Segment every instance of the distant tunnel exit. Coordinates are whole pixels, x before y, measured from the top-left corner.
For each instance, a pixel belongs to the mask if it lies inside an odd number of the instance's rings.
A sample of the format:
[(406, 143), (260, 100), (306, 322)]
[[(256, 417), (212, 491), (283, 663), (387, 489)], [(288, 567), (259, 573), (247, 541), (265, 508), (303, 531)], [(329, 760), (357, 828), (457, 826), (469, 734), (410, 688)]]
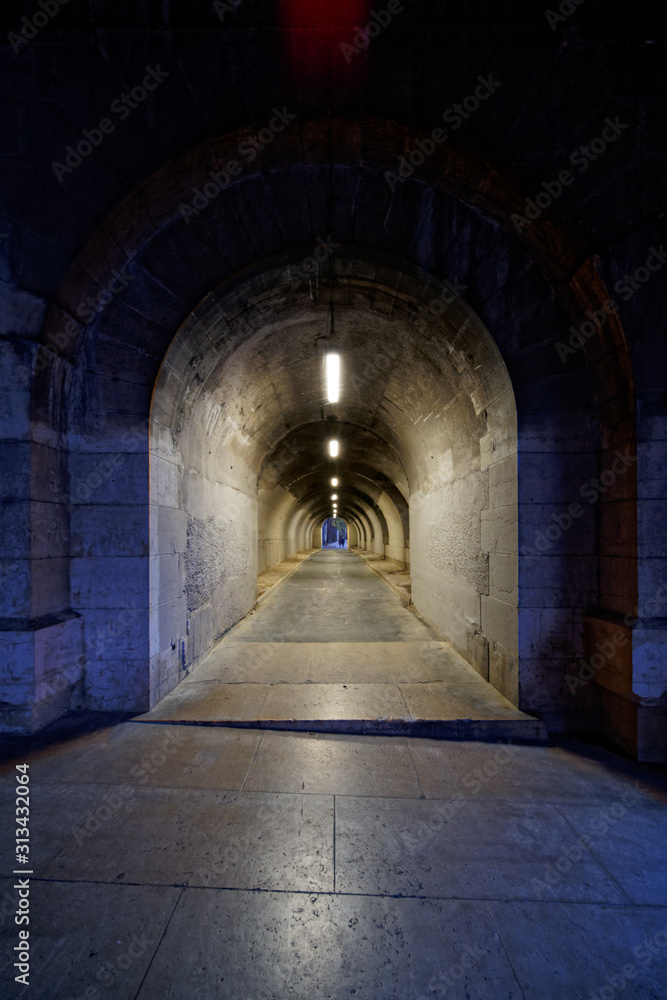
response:
[(328, 517), (324, 522), (322, 526), (322, 548), (348, 548), (348, 532), (347, 523), (341, 518)]

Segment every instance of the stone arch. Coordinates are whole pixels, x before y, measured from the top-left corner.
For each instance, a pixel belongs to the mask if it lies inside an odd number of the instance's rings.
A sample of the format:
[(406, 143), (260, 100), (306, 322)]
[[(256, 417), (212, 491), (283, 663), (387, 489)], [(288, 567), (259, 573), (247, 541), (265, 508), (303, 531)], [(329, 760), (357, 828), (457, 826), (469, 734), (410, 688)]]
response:
[[(228, 162), (250, 130), (240, 130), (197, 148), (169, 164), (133, 191), (97, 230), (72, 267), (47, 318), (35, 372), (33, 399), (35, 470), (49, 462), (63, 497), (72, 501), (73, 553), (65, 530), (56, 553), (64, 566), (55, 573), (36, 557), (32, 570), (35, 614), (74, 608), (82, 613), (89, 646), (104, 619), (104, 607), (117, 612), (121, 589), (100, 595), (91, 593), (95, 559), (135, 560), (130, 575), (136, 589), (127, 595), (142, 624), (132, 661), (146, 664), (148, 642), (148, 509), (137, 510), (133, 551), (99, 557), (85, 551), (85, 539), (97, 517), (80, 490), (100, 466), (108, 497), (123, 496), (122, 482), (147, 487), (149, 474), (146, 422), (156, 379), (169, 342), (202, 297), (226, 278), (227, 293), (265, 258), (301, 245), (308, 260), (319, 246), (313, 237), (347, 239), (354, 222), (327, 214), (332, 188), (356, 176), (361, 194), (384, 183), (377, 207), (358, 227), (357, 245), (400, 255), (437, 276), (467, 287), (483, 322), (493, 333), (516, 390), (522, 460), (541, 453), (535, 443), (547, 421), (564, 448), (577, 438), (586, 457), (581, 474), (608, 461), (617, 449), (634, 450), (634, 393), (627, 344), (615, 313), (582, 346), (580, 370), (563, 370), (552, 343), (568, 322), (577, 327), (608, 298), (592, 258), (555, 215), (546, 210), (529, 228), (517, 234), (511, 217), (525, 205), (526, 189), (479, 154), (450, 139), (417, 173), (393, 191), (383, 177), (423, 134), (393, 122), (320, 118), (297, 123), (280, 136), (253, 166), (210, 202), (209, 212), (185, 221), (181, 208), (199, 185)], [(603, 522), (599, 560), (594, 556), (579, 603), (622, 614), (636, 604), (636, 514), (631, 471), (609, 494), (599, 519)], [(164, 685), (143, 675), (121, 695), (112, 682), (118, 663), (87, 669), (88, 701), (93, 707), (141, 707), (165, 693)], [(536, 687), (514, 692), (507, 664), (498, 664), (496, 683), (525, 706), (546, 714), (554, 727), (572, 722), (562, 703), (562, 673), (541, 702)], [(538, 612), (543, 605), (538, 581), (546, 562), (537, 556), (525, 561), (519, 586), (535, 595), (525, 610)], [(241, 208), (277, 222), (249, 239), (229, 239)], [(504, 254), (516, 264), (515, 270), (498, 266), (495, 293), (483, 302), (477, 292), (482, 278)], [(457, 265), (453, 249), (437, 246), (438, 231), (452, 231), (452, 219), (464, 235), (466, 250)], [(542, 353), (549, 397), (535, 402), (536, 388), (527, 370)], [(526, 634), (525, 660), (545, 658), (531, 623)], [(566, 415), (564, 387), (584, 399), (574, 417)], [(432, 325), (430, 302), (442, 299), (442, 282), (435, 282), (432, 299), (422, 300), (425, 322)], [(575, 556), (560, 551), (557, 573), (565, 580)], [(304, 212), (280, 210), (286, 192), (295, 194)], [(93, 317), (84, 318), (80, 305), (89, 298), (102, 299)], [(501, 303), (511, 286), (510, 302), (526, 302), (526, 312), (518, 315)], [(473, 261), (474, 235), (483, 234), (487, 255)], [(531, 509), (530, 485), (520, 485), (519, 508)], [(419, 235), (426, 215), (433, 220), (428, 241)], [(486, 441), (490, 454), (503, 447), (502, 436)], [(537, 344), (530, 334), (535, 322), (545, 325)], [(64, 502), (58, 514), (66, 524), (70, 504)], [(391, 230), (391, 220), (400, 216), (404, 223)], [(571, 657), (584, 650), (573, 640)], [(205, 364), (207, 359), (188, 359), (187, 364)], [(482, 413), (486, 387), (478, 397)]]

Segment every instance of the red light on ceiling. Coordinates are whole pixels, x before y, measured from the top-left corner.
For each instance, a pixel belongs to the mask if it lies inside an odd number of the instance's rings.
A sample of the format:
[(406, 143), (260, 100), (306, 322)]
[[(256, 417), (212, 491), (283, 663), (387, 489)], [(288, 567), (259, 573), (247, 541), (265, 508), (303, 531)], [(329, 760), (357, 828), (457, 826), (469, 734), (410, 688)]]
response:
[(281, 0), (283, 16), (287, 24), (293, 27), (326, 30), (345, 28), (350, 30), (359, 25), (363, 26), (368, 18), (369, 3), (365, 0)]
[[(365, 48), (355, 45), (355, 29), (363, 29), (369, 19), (371, 0), (280, 0), (281, 19), (289, 34), (287, 56), (292, 74), (300, 84), (320, 83), (330, 76), (333, 82), (358, 81), (362, 78), (366, 60)], [(361, 36), (357, 33), (357, 41)]]

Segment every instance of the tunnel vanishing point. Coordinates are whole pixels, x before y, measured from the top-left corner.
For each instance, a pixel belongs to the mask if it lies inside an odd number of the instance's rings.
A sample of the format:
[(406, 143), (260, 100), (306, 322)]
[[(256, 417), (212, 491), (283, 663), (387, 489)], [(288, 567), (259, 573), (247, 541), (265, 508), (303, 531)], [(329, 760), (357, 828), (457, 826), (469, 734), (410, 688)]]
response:
[[(45, 169), (30, 190), (39, 199), (41, 235), (35, 237), (25, 192), (7, 209), (4, 284), (12, 304), (3, 312), (3, 391), (8, 402), (3, 430), (4, 504), (1, 727), (6, 732), (35, 732), (69, 710), (146, 712), (167, 695), (256, 604), (258, 574), (296, 553), (322, 545), (322, 524), (332, 513), (332, 491), (352, 547), (397, 561), (410, 570), (412, 604), (487, 681), (522, 711), (539, 717), (549, 731), (600, 734), (643, 761), (667, 760), (667, 655), (664, 500), (664, 414), (650, 382), (650, 362), (636, 357), (646, 324), (638, 290), (627, 305), (614, 285), (618, 271), (554, 194), (557, 174), (535, 135), (537, 165), (527, 177), (483, 138), (512, 85), (506, 82), (478, 111), (475, 142), (456, 130), (440, 142), (427, 115), (401, 109), (396, 79), (367, 114), (347, 95), (340, 110), (317, 94), (283, 102), (259, 74), (255, 111), (218, 110), (215, 129), (188, 121), (187, 88), (196, 89), (196, 65), (163, 57), (161, 78), (128, 123), (100, 130), (99, 152), (78, 134), (96, 118), (81, 94), (68, 96), (72, 155), (43, 138)], [(123, 183), (94, 173), (145, 127), (169, 133), (149, 159), (129, 159)], [(340, 357), (340, 396), (334, 403), (326, 396), (325, 357)], [(462, 94), (493, 67), (479, 66), (450, 89)], [(594, 169), (577, 177), (581, 202), (592, 196)], [(34, 101), (55, 99), (46, 78), (35, 83)], [(10, 257), (35, 244), (35, 269)], [(645, 256), (659, 263), (661, 248), (649, 238)], [(72, 37), (86, 66), (90, 44)], [(53, 159), (67, 167), (58, 177), (48, 166)], [(133, 76), (146, 75), (144, 52)]]

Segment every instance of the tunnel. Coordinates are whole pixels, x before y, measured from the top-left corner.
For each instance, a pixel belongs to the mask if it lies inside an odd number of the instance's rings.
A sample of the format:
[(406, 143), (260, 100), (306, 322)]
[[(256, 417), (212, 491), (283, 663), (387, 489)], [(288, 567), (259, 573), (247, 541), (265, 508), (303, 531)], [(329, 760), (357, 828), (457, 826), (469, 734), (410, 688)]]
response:
[[(575, 236), (547, 213), (519, 237), (511, 217), (524, 194), (515, 179), (461, 143), (452, 142), (398, 188), (386, 178), (406, 140), (404, 129), (392, 122), (317, 117), (277, 134), (258, 162), (220, 190), (208, 182), (248, 133), (244, 129), (193, 149), (167, 164), (117, 205), (73, 263), (46, 321), (32, 389), (33, 463), (37, 480), (49, 480), (51, 559), (31, 553), (31, 616), (44, 620), (60, 652), (34, 696), (9, 710), (18, 725), (36, 728), (71, 703), (99, 710), (148, 711), (198, 666), (220, 640), (256, 603), (258, 574), (321, 543), (321, 521), (331, 513), (332, 478), (337, 478), (337, 513), (348, 522), (358, 550), (399, 563), (410, 575), (411, 605), (505, 698), (555, 731), (623, 728), (627, 711), (641, 713), (633, 696), (587, 684), (574, 695), (568, 676), (637, 602), (637, 544), (631, 461), (597, 507), (583, 509), (571, 532), (563, 530), (573, 483), (585, 481), (633, 445), (633, 395), (627, 393), (627, 348), (618, 317), (610, 317), (595, 341), (582, 344), (583, 366), (564, 367), (552, 342), (607, 292)], [(334, 403), (326, 398), (325, 359), (330, 353), (340, 360), (340, 395)], [(79, 304), (85, 294), (97, 307), (83, 320)], [(636, 719), (624, 744), (637, 750)], [(616, 666), (629, 677), (626, 659)]]
[[(516, 657), (516, 602), (502, 601), (502, 618), (482, 632), (482, 594), (488, 595), (488, 560), (481, 548), (482, 513), (498, 505), (495, 487), (489, 488), (490, 467), (501, 464), (498, 476), (508, 489), (516, 480), (516, 412), (511, 385), (499, 352), (481, 323), (463, 303), (453, 300), (430, 325), (420, 319), (420, 304), (450, 293), (417, 272), (406, 274), (399, 261), (356, 259), (351, 248), (320, 271), (316, 288), (300, 262), (266, 265), (231, 291), (215, 290), (179, 331), (161, 367), (153, 398), (151, 437), (151, 518), (158, 554), (150, 573), (159, 582), (152, 611), (160, 622), (150, 662), (176, 680), (181, 665), (174, 641), (187, 634), (185, 664), (189, 669), (254, 602), (256, 573), (313, 544), (331, 500), (334, 473), (340, 513), (358, 522), (366, 549), (411, 565), (413, 602), (483, 671), (489, 642), (494, 641), (505, 658)], [(325, 353), (335, 348), (341, 359), (340, 400), (328, 404), (322, 377)], [(516, 539), (507, 541), (509, 566), (504, 594), (516, 591)], [(492, 457), (482, 454), (487, 435), (496, 435), (504, 444)], [(328, 441), (338, 441), (338, 457), (329, 456)]]
[(655, 5), (616, 5), (600, 0), (380, 0), (3, 0), (0, 177), (0, 798), (3, 802), (0, 973), (8, 999), (98, 1000), (667, 1000), (667, 238), (667, 39)]

